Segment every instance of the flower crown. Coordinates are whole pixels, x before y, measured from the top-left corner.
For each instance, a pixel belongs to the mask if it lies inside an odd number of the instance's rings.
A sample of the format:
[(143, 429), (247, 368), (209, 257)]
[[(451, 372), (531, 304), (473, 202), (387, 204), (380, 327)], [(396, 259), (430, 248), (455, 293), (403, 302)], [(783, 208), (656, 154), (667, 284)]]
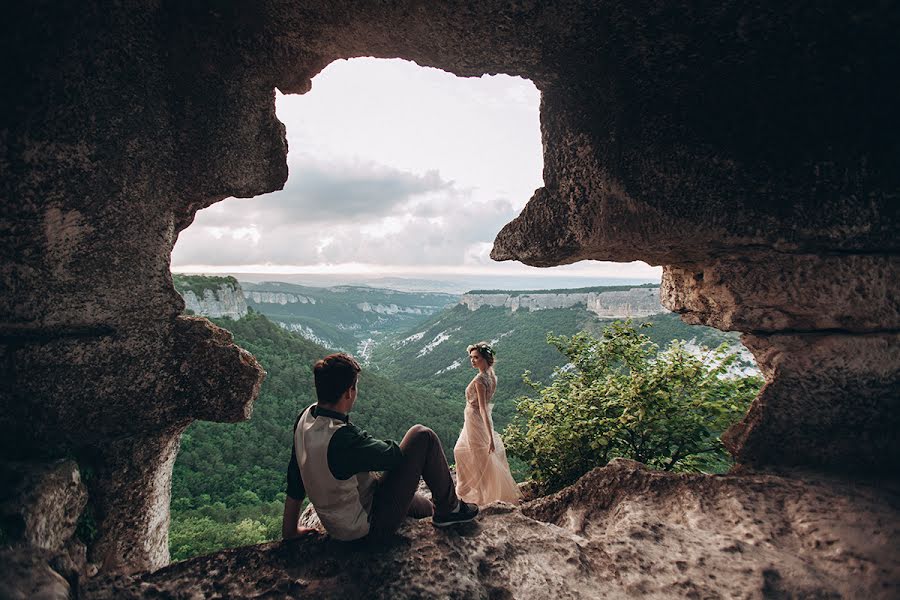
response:
[(484, 342), (480, 342), (475, 344), (469, 345), (467, 348), (467, 352), (471, 352), (473, 349), (477, 349), (481, 353), (485, 353), (493, 357), (495, 353), (492, 347), (488, 343)]

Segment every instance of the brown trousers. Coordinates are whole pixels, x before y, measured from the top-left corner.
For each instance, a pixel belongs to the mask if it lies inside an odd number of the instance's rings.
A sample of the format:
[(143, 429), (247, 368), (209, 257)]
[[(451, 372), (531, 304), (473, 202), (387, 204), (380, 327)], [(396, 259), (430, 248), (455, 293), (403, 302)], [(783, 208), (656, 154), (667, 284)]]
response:
[[(395, 468), (385, 473), (375, 492), (369, 537), (383, 537), (394, 532), (406, 516), (421, 518), (431, 516), (434, 512), (446, 514), (456, 507), (458, 501), (446, 458), (439, 439), (432, 430), (421, 425), (414, 425), (408, 431), (399, 445), (403, 455), (401, 463)], [(421, 477), (432, 492), (432, 501), (416, 492)]]

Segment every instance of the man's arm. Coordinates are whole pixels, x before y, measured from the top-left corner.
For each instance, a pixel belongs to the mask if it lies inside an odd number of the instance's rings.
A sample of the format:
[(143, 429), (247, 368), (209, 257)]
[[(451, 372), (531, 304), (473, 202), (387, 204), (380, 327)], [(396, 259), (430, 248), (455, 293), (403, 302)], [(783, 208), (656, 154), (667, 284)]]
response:
[(340, 428), (333, 436), (329, 444), (327, 457), (329, 468), (336, 479), (345, 480), (360, 472), (377, 471), (388, 471), (396, 467), (402, 459), (402, 452), (396, 442), (379, 440), (350, 424)]
[(296, 454), (293, 450), (287, 472), (287, 495), (283, 512), (282, 533), (283, 539), (292, 539), (316, 530), (299, 526), (299, 519), (301, 512), (303, 500), (306, 494), (302, 478), (296, 458)]

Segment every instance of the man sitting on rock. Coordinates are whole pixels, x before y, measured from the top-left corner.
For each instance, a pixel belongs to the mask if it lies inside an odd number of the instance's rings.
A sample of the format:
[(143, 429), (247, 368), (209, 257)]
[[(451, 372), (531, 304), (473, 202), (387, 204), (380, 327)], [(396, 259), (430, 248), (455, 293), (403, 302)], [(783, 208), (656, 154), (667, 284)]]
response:
[[(394, 532), (407, 515), (419, 518), (431, 516), (434, 525), (440, 527), (473, 520), (478, 512), (478, 506), (458, 500), (440, 440), (432, 430), (418, 424), (410, 428), (399, 445), (392, 441), (377, 440), (351, 423), (348, 415), (356, 400), (360, 366), (351, 356), (341, 353), (327, 356), (313, 366), (317, 401), (300, 414), (294, 427), (294, 446), (287, 474), (288, 486), (283, 518), (283, 538), (293, 538), (312, 530), (298, 525), (302, 500), (308, 495), (322, 524), (331, 536), (340, 540), (355, 540), (365, 536), (380, 537)], [(421, 476), (431, 491), (433, 501), (415, 493)]]

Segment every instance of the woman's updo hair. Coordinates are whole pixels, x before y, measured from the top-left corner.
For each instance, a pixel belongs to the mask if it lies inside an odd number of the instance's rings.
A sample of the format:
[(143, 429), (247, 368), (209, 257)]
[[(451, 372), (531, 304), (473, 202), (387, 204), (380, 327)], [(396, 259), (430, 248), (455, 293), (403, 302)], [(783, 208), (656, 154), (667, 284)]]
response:
[(485, 359), (489, 366), (493, 366), (495, 359), (495, 351), (488, 342), (483, 341), (467, 346), (467, 353), (471, 353), (472, 350), (477, 350), (481, 356)]

